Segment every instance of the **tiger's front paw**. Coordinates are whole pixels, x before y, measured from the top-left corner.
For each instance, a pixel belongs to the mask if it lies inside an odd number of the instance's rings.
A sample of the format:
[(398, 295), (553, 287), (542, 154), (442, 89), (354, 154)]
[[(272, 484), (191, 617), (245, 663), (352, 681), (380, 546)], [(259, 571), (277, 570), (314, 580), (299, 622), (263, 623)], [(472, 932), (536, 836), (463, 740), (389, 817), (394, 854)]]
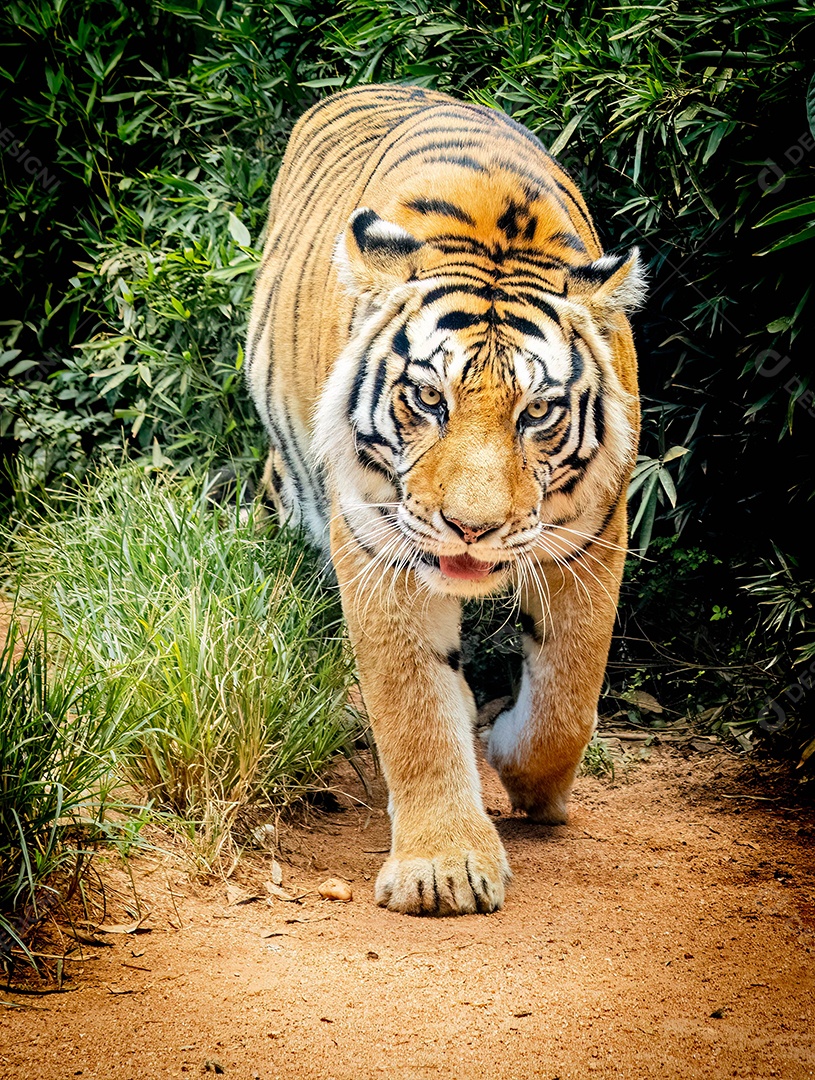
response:
[(440, 916), (489, 912), (502, 908), (504, 901), (505, 886), (511, 878), (511, 872), (502, 847), (497, 843), (498, 853), (487, 853), (470, 850), (443, 851), (433, 857), (393, 856), (387, 860), (378, 876), (375, 895), (378, 905), (406, 914)]

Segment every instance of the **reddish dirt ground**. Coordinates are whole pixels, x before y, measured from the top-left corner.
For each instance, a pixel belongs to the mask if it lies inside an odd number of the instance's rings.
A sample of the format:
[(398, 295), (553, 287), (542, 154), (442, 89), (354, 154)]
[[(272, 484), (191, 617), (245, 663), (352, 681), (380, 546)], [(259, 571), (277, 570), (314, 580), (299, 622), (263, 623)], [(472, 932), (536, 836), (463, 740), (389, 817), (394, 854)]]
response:
[[(375, 906), (372, 886), (389, 837), (381, 787), (370, 809), (356, 804), (284, 830), (278, 855), (285, 889), (303, 899), (293, 903), (264, 895), (272, 858), (256, 854), (242, 861), (231, 880), (257, 901), (236, 904), (225, 883), (192, 881), (167, 859), (140, 857), (132, 867), (140, 904), (151, 911), (140, 933), (101, 935), (107, 946), (83, 946), (66, 968), (63, 992), (39, 996), (0, 992), (0, 1076), (41, 1080), (155, 1080), (220, 1072), (237, 1080), (366, 1080), (383, 1076), (579, 1080), (589, 1077), (786, 1078), (815, 1077), (813, 1038), (815, 883), (812, 861), (813, 816), (756, 783), (753, 771), (719, 750), (687, 757), (658, 748), (649, 760), (612, 784), (587, 777), (578, 780), (570, 825), (547, 829), (513, 816), (494, 774), (484, 767), (486, 803), (495, 816), (516, 874), (503, 912), (439, 920), (398, 916)], [(132, 887), (120, 864), (99, 862), (108, 900), (107, 924), (131, 920)], [(331, 874), (351, 881), (355, 898), (346, 904), (322, 900), (312, 891)]]

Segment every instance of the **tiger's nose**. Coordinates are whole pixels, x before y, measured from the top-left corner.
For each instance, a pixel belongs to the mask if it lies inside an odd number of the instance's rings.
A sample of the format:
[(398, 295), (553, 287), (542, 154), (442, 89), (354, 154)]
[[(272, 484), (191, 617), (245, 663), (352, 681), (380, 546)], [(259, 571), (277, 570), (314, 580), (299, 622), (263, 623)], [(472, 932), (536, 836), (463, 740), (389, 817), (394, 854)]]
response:
[(472, 543), (482, 536), (499, 527), (501, 522), (492, 522), (481, 524), (470, 524), (454, 518), (449, 517), (442, 512), (442, 517), (447, 524), (468, 544)]

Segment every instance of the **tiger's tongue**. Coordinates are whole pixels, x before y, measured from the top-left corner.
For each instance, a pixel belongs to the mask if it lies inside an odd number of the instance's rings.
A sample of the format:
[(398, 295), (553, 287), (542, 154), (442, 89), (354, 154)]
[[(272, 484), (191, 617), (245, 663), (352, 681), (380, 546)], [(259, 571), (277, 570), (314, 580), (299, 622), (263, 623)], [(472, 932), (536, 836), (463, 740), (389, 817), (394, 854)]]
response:
[(475, 559), (467, 553), (454, 556), (439, 556), (439, 563), (442, 574), (451, 578), (470, 580), (478, 580), (490, 574), (493, 568), (493, 564), (482, 562)]

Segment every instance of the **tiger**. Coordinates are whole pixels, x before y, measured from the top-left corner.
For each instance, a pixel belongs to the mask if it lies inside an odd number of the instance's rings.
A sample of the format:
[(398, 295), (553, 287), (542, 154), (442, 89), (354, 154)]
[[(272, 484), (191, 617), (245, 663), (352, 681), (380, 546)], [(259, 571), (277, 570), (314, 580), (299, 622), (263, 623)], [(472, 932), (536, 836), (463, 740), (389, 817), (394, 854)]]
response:
[(537, 822), (560, 825), (583, 752), (594, 731), (627, 544), (626, 492), (637, 450), (640, 423), (636, 355), (628, 316), (643, 302), (646, 274), (638, 249), (605, 255), (581, 192), (536, 136), (504, 112), (414, 85), (361, 85), (323, 98), (293, 128), (271, 196), (265, 243), (257, 273), (245, 350), (248, 387), (271, 440), (263, 486), (283, 522), (304, 528), (334, 567), (361, 688), (388, 791), (392, 846), (374, 885), (377, 904), (401, 913), (443, 915), (492, 912), (502, 907), (511, 873), (504, 847), (483, 803), (477, 761), (475, 700), (462, 671), (461, 610), (463, 600), (511, 590), (523, 633), (523, 670), (515, 700), (484, 733), (485, 753), (517, 810)]

